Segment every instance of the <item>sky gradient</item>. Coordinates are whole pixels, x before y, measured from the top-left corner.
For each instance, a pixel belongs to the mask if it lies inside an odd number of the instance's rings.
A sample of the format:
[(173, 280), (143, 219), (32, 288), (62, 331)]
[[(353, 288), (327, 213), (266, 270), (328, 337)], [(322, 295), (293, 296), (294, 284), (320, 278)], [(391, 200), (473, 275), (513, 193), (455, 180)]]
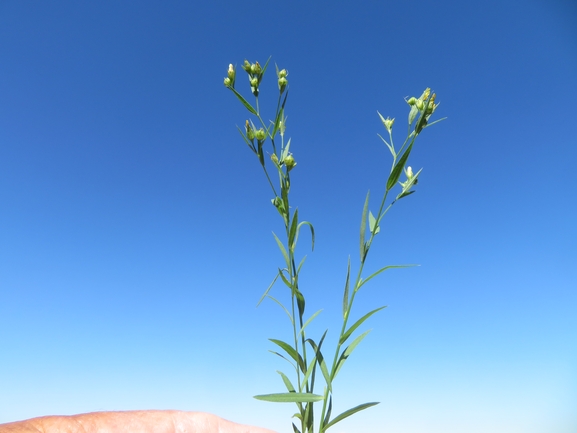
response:
[[(358, 230), (365, 194), (370, 188), (374, 203), (383, 192), (391, 156), (377, 135), (386, 133), (376, 112), (395, 118), (395, 141), (404, 139), (408, 107), (403, 98), (432, 87), (440, 104), (436, 115), (449, 118), (422, 133), (411, 156), (411, 166), (423, 169), (416, 193), (394, 206), (374, 244), (367, 266), (369, 273), (386, 264), (418, 263), (420, 267), (383, 274), (361, 291), (355, 305), (357, 317), (381, 305), (389, 306), (365, 324), (373, 329), (344, 367), (336, 384), (334, 414), (368, 400), (382, 403), (333, 427), (333, 433), (571, 433), (577, 431), (577, 199), (577, 136), (573, 111), (577, 95), (577, 3), (568, 0), (406, 1), (219, 1), (203, 2), (163, 1), (36, 2), (6, 0), (0, 3), (0, 423), (49, 414), (69, 414), (101, 410), (160, 409), (198, 410), (288, 433), (293, 408), (253, 400), (251, 396), (285, 389), (275, 370), (289, 368), (269, 352), (268, 338), (289, 339), (291, 327), (280, 309), (271, 302), (255, 305), (283, 262), (270, 231), (284, 230), (260, 167), (237, 133), (249, 114), (222, 84), (229, 64), (270, 60), (289, 71), (287, 136), (298, 164), (292, 173), (291, 201), (316, 229), (315, 251), (311, 254), (304, 234), (298, 254), (309, 255), (300, 279), (309, 312), (324, 309), (309, 332), (318, 338), (327, 327), (333, 342), (338, 329), (347, 258), (358, 264)], [(265, 118), (275, 107), (277, 90), (272, 68), (262, 83), (261, 106)], [(248, 85), (240, 70), (236, 88), (249, 98)]]

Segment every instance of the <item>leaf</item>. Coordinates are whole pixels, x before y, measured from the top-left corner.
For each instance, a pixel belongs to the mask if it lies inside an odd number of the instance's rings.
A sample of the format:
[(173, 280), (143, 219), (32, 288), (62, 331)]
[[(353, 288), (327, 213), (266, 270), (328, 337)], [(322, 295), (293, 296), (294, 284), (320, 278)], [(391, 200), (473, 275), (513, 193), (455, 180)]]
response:
[(403, 169), (404, 168), (411, 151), (414, 143), (414, 140), (413, 140), (394, 167), (391, 173), (387, 182), (387, 186), (386, 187), (387, 191), (394, 187), (399, 179)]
[(399, 268), (403, 268), (419, 266), (419, 265), (414, 264), (410, 264), (408, 265), (392, 265), (386, 266), (380, 269), (372, 274), (360, 283), (356, 290), (357, 291), (365, 284), (373, 278), (383, 272), (389, 269)]
[(285, 285), (291, 289), (291, 291), (293, 290), (293, 286), (284, 275), (283, 270), (282, 271), (279, 267), (278, 273), (279, 271), (279, 277), (280, 275), (281, 279)]
[(294, 423), (292, 423), (293, 431), (295, 433), (301, 433), (299, 429), (298, 429)]
[(390, 151), (393, 156), (393, 158), (396, 158), (397, 155), (392, 146), (379, 134), (377, 134), (385, 144), (386, 144)]
[(242, 131), (240, 127), (236, 126), (239, 131), (245, 142), (254, 153), (256, 154), (257, 152), (254, 146), (254, 145)]
[(330, 417), (332, 410), (332, 394), (329, 399), (329, 402), (326, 415), (323, 421), (323, 425), (328, 425), (330, 418)]
[(266, 296), (275, 302), (280, 306), (281, 306), (289, 318), (289, 319), (291, 322), (292, 325), (294, 323), (293, 320), (293, 319), (287, 308), (279, 301), (275, 298), (269, 295)]
[(364, 261), (365, 255), (365, 238), (366, 222), (370, 191), (368, 191), (364, 205), (362, 215), (362, 219), (360, 231), (360, 250), (361, 262)]
[(295, 392), (294, 386), (292, 384), (289, 379), (283, 372), (279, 371), (276, 372), (280, 375), (281, 375), (283, 381), (289, 392)]
[(373, 406), (379, 404), (379, 402), (370, 402), (372, 403), (367, 403), (359, 405), (346, 411), (342, 413), (336, 417), (329, 423), (324, 426), (323, 432), (332, 426), (346, 418), (360, 411)]
[(281, 122), (283, 118), (284, 110), (282, 107), (278, 112), (275, 120), (274, 125), (273, 131), (271, 135), (271, 137), (273, 140), (275, 136), (278, 131), (280, 126), (280, 122)]
[[(375, 235), (380, 232), (380, 227), (377, 226), (377, 221), (373, 215), (372, 212), (369, 211), (369, 228), (371, 233), (373, 233), (373, 231)], [(376, 231), (375, 232), (375, 227), (376, 227)]]
[(348, 308), (349, 294), (350, 272), (350, 255), (348, 259), (347, 273), (344, 292), (343, 301), (343, 316), (346, 320), (346, 315)]
[(307, 221), (303, 221), (298, 225), (295, 240), (295, 245), (298, 238), (300, 231), (300, 230), (303, 225), (308, 225), (311, 231), (312, 243), (312, 251), (314, 251), (314, 246), (315, 236), (314, 229), (313, 225), (309, 222)]
[(284, 350), (291, 358), (295, 360), (303, 373), (305, 372), (304, 368), (305, 368), (303, 360), (300, 354), (291, 346), (285, 342), (275, 339), (268, 339), (272, 342), (276, 344)]
[(337, 363), (337, 367), (331, 380), (335, 379), (338, 373), (344, 364), (344, 363), (356, 347), (366, 336), (371, 330), (369, 330), (357, 337), (342, 353)]
[(358, 327), (373, 314), (387, 307), (385, 306), (373, 310), (362, 317), (353, 324), (341, 337), (339, 341), (339, 344), (343, 344)]
[(310, 393), (302, 393), (290, 392), (288, 393), (280, 393), (261, 395), (254, 396), (254, 398), (259, 400), (273, 402), (287, 403), (291, 403), (314, 402), (321, 401), (325, 398), (323, 396)]
[(290, 230), (289, 229), (288, 244), (289, 248), (293, 253), (296, 246), (296, 241), (295, 237), (297, 229), (298, 223), (298, 207), (293, 214)]
[(299, 312), (299, 316), (301, 321), (305, 311), (305, 299), (302, 293), (297, 289), (295, 291), (295, 295), (297, 299), (297, 305)]
[(278, 246), (282, 253), (288, 268), (290, 268), (290, 264), (289, 257), (286, 250), (284, 246), (280, 240), (274, 232), (272, 232), (274, 237), (276, 241)]
[(231, 87), (228, 88), (232, 91), (234, 91), (233, 92), (241, 102), (251, 113), (258, 116), (258, 113), (244, 97), (233, 88)]
[(298, 336), (304, 332), (304, 330), (312, 321), (322, 310), (322, 309), (314, 313), (304, 324), (301, 328), (298, 335), (296, 336)]
[(295, 372), (296, 371), (298, 367), (294, 364), (287, 358), (281, 354), (275, 351), (270, 350), (268, 351), (284, 359), (285, 360), (295, 368)]
[(303, 265), (305, 261), (307, 256), (305, 254), (301, 260), (301, 261), (298, 266), (297, 269), (296, 275), (297, 274), (299, 274), (302, 266), (303, 266)]
[(279, 275), (277, 274), (265, 292), (262, 296), (257, 304), (257, 308), (258, 307), (265, 297), (266, 297), (278, 278)]
[(306, 339), (313, 348), (315, 352), (315, 357), (327, 384), (327, 387), (330, 392), (332, 392), (331, 379), (324, 358), (320, 349), (328, 331), (327, 329), (323, 335), (317, 347), (316, 343), (311, 339)]

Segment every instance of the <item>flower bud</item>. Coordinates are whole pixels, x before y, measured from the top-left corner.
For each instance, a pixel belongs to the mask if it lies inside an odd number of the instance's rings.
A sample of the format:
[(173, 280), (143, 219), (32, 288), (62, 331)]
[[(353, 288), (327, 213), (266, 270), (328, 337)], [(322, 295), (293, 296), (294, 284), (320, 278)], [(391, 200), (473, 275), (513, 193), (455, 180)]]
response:
[(227, 87), (231, 87), (232, 83), (230, 78), (226, 77), (224, 80), (224, 85)]
[(278, 84), (281, 95), (283, 93), (288, 83), (288, 81), (285, 77), (281, 77), (280, 79), (279, 77)]
[(252, 87), (257, 88), (259, 83), (258, 82), (258, 78), (255, 77), (255, 78), (250, 79), (250, 84)]
[(408, 166), (405, 171), (406, 175), (409, 180), (413, 178), (413, 172), (411, 167), (409, 166)]
[(271, 156), (271, 159), (274, 164), (277, 165), (279, 164), (279, 161), (277, 155), (273, 153)]
[(247, 137), (250, 140), (254, 140), (255, 137), (254, 130), (252, 129), (248, 120), (246, 120), (245, 126)]
[(233, 82), (235, 78), (235, 70), (232, 64), (229, 64), (228, 74), (228, 78), (230, 78)]
[(245, 60), (242, 67), (247, 73), (250, 73), (251, 67), (250, 61), (249, 63), (248, 60), (245, 59)]
[(394, 123), (395, 119), (390, 119), (388, 116), (383, 122), (385, 127), (390, 134), (392, 131), (392, 127)]
[(415, 104), (419, 111), (422, 111), (424, 108), (425, 107), (424, 102), (422, 99), (418, 99)]
[(416, 104), (417, 100), (415, 97), (411, 97), (411, 98), (408, 99), (410, 100), (405, 101), (409, 104), (407, 105), (414, 106)]
[(256, 62), (250, 66), (250, 70), (251, 74), (256, 75), (260, 75), (262, 71), (262, 69), (258, 61)]
[(289, 72), (285, 69), (282, 69), (282, 70), (278, 72), (278, 76), (279, 78), (283, 78), (287, 77), (288, 73)]
[(292, 154), (289, 154), (283, 161), (285, 166), (287, 167), (287, 171), (291, 171), (297, 164)]
[(257, 140), (262, 141), (266, 139), (266, 133), (263, 128), (261, 128), (255, 132), (255, 136)]
[(430, 88), (426, 88), (425, 90), (419, 99), (423, 101), (427, 100), (429, 96), (430, 92)]

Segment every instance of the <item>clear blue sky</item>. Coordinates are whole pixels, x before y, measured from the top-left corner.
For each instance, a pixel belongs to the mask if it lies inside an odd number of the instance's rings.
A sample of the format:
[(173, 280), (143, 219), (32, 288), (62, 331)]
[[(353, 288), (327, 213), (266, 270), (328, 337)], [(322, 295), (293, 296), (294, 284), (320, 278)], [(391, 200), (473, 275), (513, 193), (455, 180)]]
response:
[[(384, 131), (376, 112), (396, 118), (396, 140), (402, 139), (408, 110), (403, 98), (433, 87), (441, 104), (437, 113), (449, 119), (425, 131), (413, 153), (411, 166), (424, 169), (416, 193), (394, 208), (371, 252), (369, 271), (386, 264), (418, 263), (422, 266), (381, 276), (359, 294), (357, 314), (381, 305), (389, 306), (366, 325), (374, 330), (352, 356), (336, 383), (336, 412), (369, 400), (382, 403), (333, 428), (335, 433), (568, 433), (577, 431), (577, 214), (575, 164), (577, 160), (577, 3), (567, 0), (407, 1), (157, 1), (44, 2), (5, 0), (0, 5), (0, 423), (47, 414), (156, 408), (209, 411), (237, 421), (289, 432), (293, 408), (252, 400), (254, 394), (283, 391), (276, 369), (287, 369), (280, 359), (268, 353), (268, 338), (289, 338), (289, 323), (273, 302), (254, 307), (282, 261), (270, 232), (283, 230), (264, 176), (237, 131), (247, 114), (222, 83), (229, 63), (271, 59), (289, 72), (288, 131), (298, 165), (292, 173), (292, 201), (317, 230), (317, 242), (300, 279), (312, 312), (324, 308), (313, 333), (329, 328), (329, 339), (337, 333), (347, 257), (357, 260), (360, 215), (366, 191), (381, 194), (391, 157), (376, 135)], [(263, 110), (272, 109), (276, 86), (272, 73), (263, 81)], [(248, 94), (243, 75), (236, 87)]]

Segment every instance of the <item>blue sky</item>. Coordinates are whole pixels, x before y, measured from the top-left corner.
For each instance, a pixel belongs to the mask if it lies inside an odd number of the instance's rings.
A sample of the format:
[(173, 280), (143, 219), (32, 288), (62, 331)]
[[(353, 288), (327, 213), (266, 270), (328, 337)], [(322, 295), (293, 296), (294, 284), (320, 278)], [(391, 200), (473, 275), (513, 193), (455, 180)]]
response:
[[(436, 113), (449, 119), (423, 132), (411, 157), (411, 166), (423, 169), (416, 194), (398, 203), (387, 218), (366, 265), (369, 271), (386, 264), (419, 263), (421, 267), (385, 274), (361, 291), (355, 307), (358, 315), (383, 304), (389, 307), (366, 323), (373, 331), (353, 355), (337, 381), (335, 412), (369, 400), (382, 403), (334, 427), (334, 433), (387, 431), (392, 433), (437, 432), (569, 433), (577, 430), (577, 229), (575, 224), (577, 136), (573, 111), (577, 95), (577, 6), (571, 1), (549, 0), (465, 2), (406, 0), (345, 2), (214, 1), (210, 2), (150, 1), (48, 2), (2, 1), (0, 10), (0, 423), (47, 414), (68, 414), (100, 410), (171, 409), (210, 411), (233, 420), (289, 432), (292, 407), (253, 401), (252, 396), (284, 389), (275, 370), (288, 368), (266, 350), (273, 348), (266, 338), (290, 338), (289, 323), (274, 303), (254, 307), (282, 261), (270, 231), (283, 231), (266, 180), (237, 131), (248, 115), (222, 83), (229, 63), (271, 59), (289, 72), (288, 134), (298, 165), (292, 173), (292, 199), (302, 218), (314, 223), (318, 240), (307, 260), (300, 280), (311, 312), (324, 308), (311, 332), (337, 334), (347, 257), (357, 264), (359, 220), (366, 191), (381, 195), (391, 158), (376, 134), (385, 132), (376, 112), (396, 118), (396, 140), (402, 140), (408, 108), (403, 98), (433, 87), (441, 104)], [(273, 110), (277, 89), (272, 69), (262, 82), (262, 110)], [(245, 78), (239, 75), (237, 88), (248, 96)]]

